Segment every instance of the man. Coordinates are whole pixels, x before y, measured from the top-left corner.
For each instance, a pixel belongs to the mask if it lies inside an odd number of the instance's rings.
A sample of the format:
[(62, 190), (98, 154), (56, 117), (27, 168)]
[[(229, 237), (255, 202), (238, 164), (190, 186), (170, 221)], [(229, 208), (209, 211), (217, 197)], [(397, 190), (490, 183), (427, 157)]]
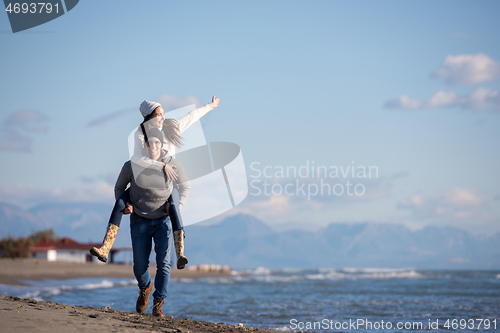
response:
[[(119, 198), (130, 183), (130, 203), (124, 213), (131, 213), (130, 223), (133, 252), (133, 270), (140, 289), (140, 294), (137, 300), (136, 307), (137, 312), (142, 313), (147, 309), (149, 297), (153, 290), (154, 303), (153, 308), (153, 315), (162, 317), (166, 317), (162, 310), (163, 302), (167, 295), (167, 287), (170, 275), (171, 262), (170, 261), (172, 230), (171, 223), (168, 215), (167, 201), (172, 191), (174, 184), (165, 174), (163, 170), (159, 171), (149, 168), (141, 169), (141, 172), (132, 172), (132, 161), (127, 161), (123, 166), (115, 186), (115, 197)], [(186, 198), (190, 188), (188, 180), (181, 163), (169, 156), (162, 150), (163, 140), (162, 131), (152, 127), (147, 133), (146, 150), (151, 159), (176, 166), (175, 172), (179, 175), (176, 181), (179, 188), (179, 196)], [(149, 265), (149, 259), (153, 239), (155, 244), (157, 271), (154, 286), (151, 280), (148, 269)]]

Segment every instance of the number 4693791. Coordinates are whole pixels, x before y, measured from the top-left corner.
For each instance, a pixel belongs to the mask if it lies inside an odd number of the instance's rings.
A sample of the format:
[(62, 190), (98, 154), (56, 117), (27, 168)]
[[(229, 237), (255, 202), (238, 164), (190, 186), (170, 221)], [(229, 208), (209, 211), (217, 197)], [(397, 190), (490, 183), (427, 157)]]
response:
[(457, 320), (459, 319), (451, 319), (453, 320), (448, 319), (443, 326), (448, 329), (480, 329), (482, 325), (484, 329), (491, 329), (490, 328), (497, 329), (497, 320), (495, 319), (490, 321), (489, 319), (468, 319), (470, 320), (463, 319)]
[(32, 14), (46, 12), (44, 13), (50, 14), (54, 9), (57, 14), (58, 12), (58, 2), (54, 6), (50, 3), (9, 3), (7, 7), (6, 6), (6, 10), (10, 15), (12, 12), (16, 14), (21, 13), (25, 14), (30, 13)]

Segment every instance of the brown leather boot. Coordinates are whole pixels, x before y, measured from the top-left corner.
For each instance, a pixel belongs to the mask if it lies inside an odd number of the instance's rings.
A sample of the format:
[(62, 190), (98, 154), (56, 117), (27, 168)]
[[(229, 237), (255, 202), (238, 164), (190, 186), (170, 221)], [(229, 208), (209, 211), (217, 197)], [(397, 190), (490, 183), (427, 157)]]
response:
[(154, 301), (152, 313), (155, 316), (162, 317), (166, 317), (162, 310), (162, 308), (164, 301), (165, 300), (161, 299), (154, 298)]
[(149, 300), (149, 297), (153, 290), (154, 290), (154, 286), (152, 282), (151, 281), (149, 287), (144, 289), (140, 289), (140, 294), (137, 300), (136, 307), (136, 311), (139, 313), (143, 313), (147, 308)]

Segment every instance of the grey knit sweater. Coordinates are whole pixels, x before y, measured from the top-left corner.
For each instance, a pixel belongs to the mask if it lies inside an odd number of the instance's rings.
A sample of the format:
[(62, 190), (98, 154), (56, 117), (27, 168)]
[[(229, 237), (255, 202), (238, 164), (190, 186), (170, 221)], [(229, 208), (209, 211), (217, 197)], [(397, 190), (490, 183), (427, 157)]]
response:
[(143, 168), (133, 164), (131, 161), (127, 161), (123, 166), (115, 185), (115, 198), (118, 199), (126, 189), (128, 184), (130, 184), (130, 193), (131, 203), (134, 209), (134, 213), (142, 217), (150, 219), (156, 219), (168, 214), (165, 209), (167, 201), (172, 192), (173, 186), (178, 186), (180, 201), (180, 206), (182, 206), (187, 198), (190, 190), (190, 184), (182, 164), (170, 156), (166, 156), (163, 151), (162, 156), (158, 161), (168, 164), (176, 165), (175, 173), (176, 171), (178, 178), (175, 184), (167, 178), (164, 172), (155, 170), (151, 168)]

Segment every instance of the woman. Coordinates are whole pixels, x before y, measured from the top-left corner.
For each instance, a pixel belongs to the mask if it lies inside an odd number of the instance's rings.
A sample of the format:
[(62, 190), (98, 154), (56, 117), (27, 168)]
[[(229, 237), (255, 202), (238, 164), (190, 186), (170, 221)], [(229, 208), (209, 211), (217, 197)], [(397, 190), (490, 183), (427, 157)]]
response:
[[(212, 102), (200, 108), (194, 110), (177, 120), (164, 118), (164, 111), (161, 105), (156, 102), (144, 101), (140, 107), (140, 111), (144, 118), (143, 122), (135, 133), (134, 138), (134, 154), (131, 159), (132, 163), (142, 168), (148, 168), (159, 171), (163, 170), (169, 179), (173, 180), (177, 179), (177, 175), (174, 170), (175, 166), (154, 160), (148, 157), (146, 144), (147, 140), (146, 135), (147, 127), (156, 127), (163, 130), (164, 137), (163, 148), (168, 156), (175, 157), (175, 148), (182, 146), (182, 140), (180, 136), (185, 130), (204, 115), (218, 106), (220, 99), (213, 95)], [(95, 256), (101, 261), (106, 262), (108, 257), (109, 252), (116, 238), (123, 214), (130, 214), (134, 210), (130, 204), (130, 198), (129, 191), (125, 191), (116, 201), (109, 220), (105, 236), (102, 245), (98, 248), (93, 246), (89, 253)], [(179, 197), (179, 205), (177, 205), (170, 195), (166, 208), (172, 224), (177, 260), (177, 269), (183, 269), (188, 262), (187, 258), (184, 255), (184, 232), (179, 210), (182, 206), (188, 195), (183, 195)]]

